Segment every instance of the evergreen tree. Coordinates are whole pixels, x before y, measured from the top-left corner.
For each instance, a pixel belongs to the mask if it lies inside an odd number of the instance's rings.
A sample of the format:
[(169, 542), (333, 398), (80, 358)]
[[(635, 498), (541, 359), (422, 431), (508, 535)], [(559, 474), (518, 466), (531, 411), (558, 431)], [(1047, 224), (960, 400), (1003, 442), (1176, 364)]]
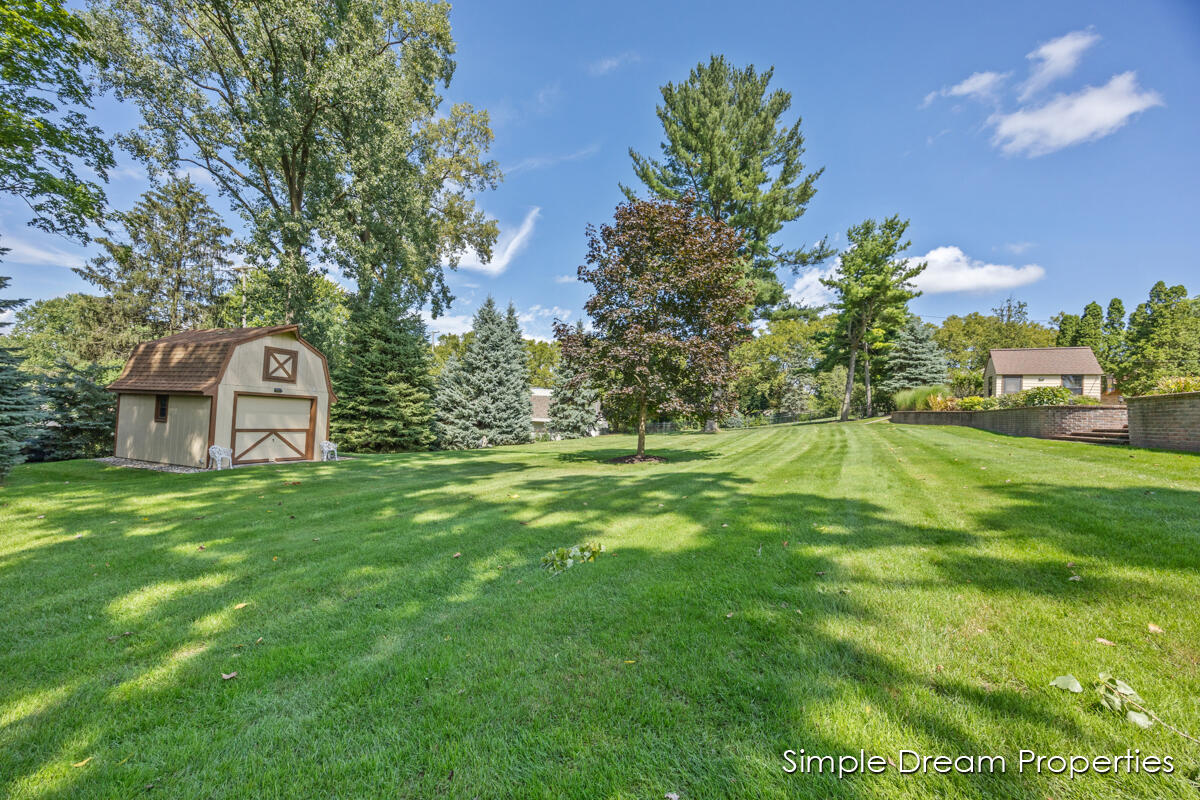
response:
[(1103, 352), (1097, 354), (1105, 371), (1110, 374), (1115, 374), (1119, 369), (1124, 357), (1126, 332), (1125, 327), (1125, 311), (1123, 303), (1119, 298), (1113, 298), (1108, 305), (1106, 317), (1103, 328)]
[(385, 299), (361, 298), (351, 315), (343, 357), (333, 376), (339, 401), (331, 407), (331, 432), (339, 447), (351, 452), (393, 452), (426, 448), (433, 440), (432, 379), (430, 373), (431, 357), (424, 324), (417, 315), (400, 313)]
[(1074, 346), (1078, 338), (1081, 319), (1078, 315), (1063, 312), (1052, 318), (1052, 322), (1056, 325), (1057, 329), (1054, 346), (1059, 347), (1067, 347)]
[(888, 354), (889, 377), (882, 383), (883, 390), (892, 393), (906, 389), (940, 384), (945, 381), (948, 367), (947, 360), (933, 337), (934, 327), (923, 322), (913, 315), (897, 336)]
[(475, 314), (471, 338), (461, 359), (451, 356), (447, 361), (438, 379), (436, 404), (438, 442), (446, 449), (462, 449), (485, 446), (527, 443), (532, 440), (532, 408), (529, 381), (528, 354), (524, 345), (515, 308), (510, 304), (506, 316), (501, 314), (490, 296)]
[[(554, 373), (553, 390), (549, 407), (549, 428), (551, 432), (565, 438), (579, 438), (591, 435), (598, 422), (597, 402), (598, 394), (586, 381), (586, 377), (572, 359), (561, 358)], [(575, 327), (576, 336), (583, 336), (584, 330), (580, 321)]]
[[(663, 102), (656, 110), (665, 136), (661, 162), (630, 150), (634, 171), (654, 198), (675, 202), (692, 193), (698, 212), (729, 225), (741, 236), (745, 268), (756, 289), (751, 306), (764, 315), (785, 301), (785, 291), (776, 271), (782, 267), (793, 269), (820, 261), (831, 255), (823, 240), (811, 249), (785, 250), (776, 238), (785, 223), (800, 219), (815, 193), (815, 182), (824, 169), (807, 172), (803, 161), (804, 143), (799, 116), (789, 124), (784, 118), (791, 106), (791, 93), (781, 89), (768, 90), (774, 68), (758, 73), (753, 66), (740, 69), (717, 54), (696, 66), (684, 82), (661, 87)], [(628, 200), (635, 200), (635, 191), (621, 185)]]
[(1181, 285), (1170, 287), (1160, 280), (1152, 288), (1147, 302), (1139, 305), (1130, 317), (1127, 337), (1128, 353), (1117, 377), (1122, 391), (1128, 394), (1142, 394), (1152, 389), (1158, 380), (1164, 377), (1200, 375), (1200, 299), (1189, 299), (1185, 287)]
[(1083, 315), (1079, 319), (1079, 325), (1072, 346), (1089, 346), (1097, 356), (1101, 355), (1103, 348), (1103, 310), (1097, 302), (1090, 302), (1085, 306)]
[(100, 457), (112, 454), (116, 412), (116, 397), (105, 388), (112, 376), (112, 369), (102, 364), (71, 365), (64, 362), (52, 373), (37, 382), (37, 395), (44, 408), (48, 425), (41, 425), (33, 447), (32, 459), (50, 461)]
[[(12, 350), (0, 343), (0, 483), (4, 480), (11, 468), (24, 460), (21, 450), (33, 433), (33, 426), (41, 416), (34, 394), (28, 388), (28, 377), (20, 369), (20, 360)], [(20, 307), (25, 301), (0, 299), (0, 315)], [(0, 290), (6, 288), (10, 281), (8, 277), (0, 276)], [(0, 323), (0, 328), (5, 327), (10, 323)], [(0, 255), (7, 251), (0, 247)]]

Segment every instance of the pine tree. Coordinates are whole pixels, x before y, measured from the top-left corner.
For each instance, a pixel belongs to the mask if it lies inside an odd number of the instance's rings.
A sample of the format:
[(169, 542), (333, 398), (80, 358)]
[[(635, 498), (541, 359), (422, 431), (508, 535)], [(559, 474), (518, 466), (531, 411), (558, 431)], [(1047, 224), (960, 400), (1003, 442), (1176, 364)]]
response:
[[(21, 450), (33, 433), (33, 426), (40, 417), (40, 411), (35, 397), (28, 387), (28, 377), (20, 369), (20, 359), (12, 350), (0, 344), (0, 483), (4, 480), (11, 469), (24, 460)], [(21, 307), (25, 301), (0, 299), (0, 314)], [(0, 290), (6, 288), (11, 279), (0, 276)], [(0, 327), (5, 327), (10, 323), (0, 323)], [(0, 255), (7, 251), (0, 249)]]
[(1106, 372), (1111, 375), (1117, 372), (1125, 354), (1125, 342), (1126, 336), (1124, 303), (1118, 298), (1113, 298), (1108, 305), (1106, 317), (1103, 328), (1103, 353), (1097, 353)]
[(1101, 355), (1103, 348), (1103, 310), (1097, 302), (1090, 302), (1084, 307), (1084, 312), (1080, 318), (1077, 331), (1072, 346), (1089, 346), (1097, 356)]
[(55, 371), (37, 381), (37, 394), (51, 424), (40, 427), (31, 459), (51, 461), (111, 456), (116, 418), (116, 396), (105, 388), (113, 376), (113, 368), (98, 364), (89, 364), (77, 367), (61, 362)]
[[(554, 373), (553, 390), (549, 407), (549, 431), (563, 438), (579, 438), (590, 436), (596, 428), (598, 420), (597, 404), (598, 394), (588, 383), (584, 374), (571, 359), (561, 358)], [(576, 335), (583, 336), (584, 330), (581, 321), (575, 328)]]
[(351, 314), (345, 351), (334, 376), (338, 402), (331, 407), (332, 434), (339, 447), (350, 452), (393, 452), (426, 448), (433, 440), (432, 379), (430, 375), (431, 355), (423, 322), (416, 315), (399, 313), (384, 301), (361, 299)]
[(490, 296), (474, 316), (472, 337), (461, 359), (451, 358), (446, 364), (438, 381), (437, 408), (437, 427), (439, 444), (448, 449), (527, 443), (532, 440), (532, 408), (529, 381), (528, 353), (524, 345), (516, 310), (511, 304), (503, 317)]
[(888, 354), (887, 362), (890, 375), (882, 384), (883, 390), (892, 393), (906, 389), (940, 384), (946, 380), (948, 365), (946, 358), (933, 338), (934, 327), (923, 323), (918, 317), (912, 316), (897, 336)]

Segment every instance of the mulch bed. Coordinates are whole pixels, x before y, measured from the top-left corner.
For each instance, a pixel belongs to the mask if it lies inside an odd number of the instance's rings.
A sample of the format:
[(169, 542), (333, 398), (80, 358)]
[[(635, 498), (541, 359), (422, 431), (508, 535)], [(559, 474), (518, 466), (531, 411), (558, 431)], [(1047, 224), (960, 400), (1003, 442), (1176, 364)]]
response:
[(608, 459), (607, 463), (620, 464), (657, 463), (666, 463), (667, 459), (662, 457), (651, 455), (644, 455), (640, 456), (636, 455), (631, 455)]

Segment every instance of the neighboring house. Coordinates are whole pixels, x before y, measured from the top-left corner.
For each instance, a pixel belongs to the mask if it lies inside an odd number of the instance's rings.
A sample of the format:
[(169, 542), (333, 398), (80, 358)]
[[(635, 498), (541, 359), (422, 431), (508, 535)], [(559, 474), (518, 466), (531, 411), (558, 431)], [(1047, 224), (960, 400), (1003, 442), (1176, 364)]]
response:
[(329, 404), (335, 402), (325, 356), (300, 336), (297, 324), (271, 327), (195, 330), (140, 344), (134, 350), (119, 377), (107, 388), (117, 393), (117, 419), (114, 453), (117, 457), (202, 468), (209, 463), (208, 448), (214, 444), (233, 449), (233, 464), (320, 459), (319, 442), (328, 438)]
[(1066, 387), (1076, 394), (1097, 398), (1101, 397), (1102, 370), (1091, 348), (1079, 347), (992, 349), (983, 375), (987, 396), (997, 396), (1039, 387)]
[(549, 414), (549, 408), (552, 395), (552, 389), (532, 386), (531, 393), (533, 430), (535, 434), (546, 432), (550, 421)]

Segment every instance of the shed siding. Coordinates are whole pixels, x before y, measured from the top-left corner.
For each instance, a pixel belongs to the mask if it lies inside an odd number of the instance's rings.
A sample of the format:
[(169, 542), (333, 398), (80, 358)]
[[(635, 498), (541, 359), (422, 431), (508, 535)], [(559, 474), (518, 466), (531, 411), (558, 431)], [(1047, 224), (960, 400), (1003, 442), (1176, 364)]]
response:
[(170, 395), (166, 422), (154, 422), (155, 395), (123, 394), (120, 399), (115, 452), (116, 457), (194, 467), (204, 467), (206, 462), (210, 398), (184, 395)]
[[(214, 429), (214, 444), (232, 448), (234, 392), (251, 392), (275, 394), (282, 396), (315, 396), (317, 400), (315, 437), (318, 442), (328, 437), (329, 399), (324, 362), (317, 354), (302, 344), (293, 335), (277, 334), (257, 339), (238, 345), (233, 354), (217, 392), (217, 411)], [(297, 351), (296, 383), (263, 380), (263, 366), (266, 346)]]

